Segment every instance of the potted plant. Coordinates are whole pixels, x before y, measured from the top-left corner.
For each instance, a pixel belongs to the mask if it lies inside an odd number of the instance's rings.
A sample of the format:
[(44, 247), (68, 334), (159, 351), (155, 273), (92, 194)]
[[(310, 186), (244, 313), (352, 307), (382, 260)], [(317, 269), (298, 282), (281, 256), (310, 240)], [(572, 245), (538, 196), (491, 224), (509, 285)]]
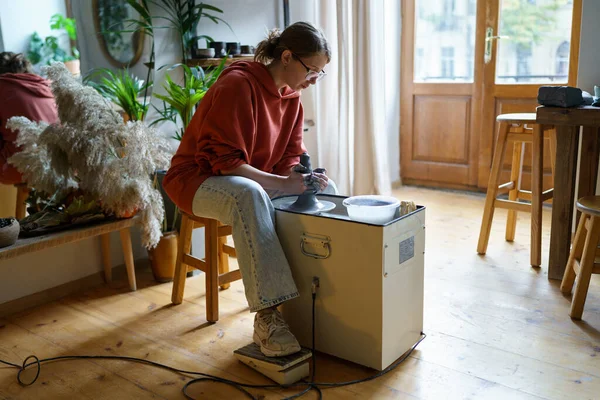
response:
[[(134, 32), (137, 30), (143, 31), (153, 37), (154, 29), (163, 28), (171, 28), (176, 30), (179, 34), (179, 43), (182, 53), (182, 62), (185, 63), (192, 57), (192, 51), (199, 39), (204, 39), (208, 42), (215, 42), (212, 38), (206, 35), (198, 35), (197, 32), (200, 21), (203, 17), (218, 25), (221, 22), (227, 25), (233, 33), (231, 26), (218, 15), (223, 14), (222, 10), (209, 4), (203, 3), (196, 4), (196, 0), (126, 0), (129, 5), (135, 9), (140, 15), (139, 19), (130, 19), (126, 21), (129, 29), (121, 32)], [(157, 16), (151, 16), (149, 9), (150, 4), (163, 11), (165, 15)], [(170, 26), (152, 26), (152, 18), (167, 21)], [(150, 57), (150, 63), (154, 62), (154, 40)]]
[[(129, 120), (134, 121), (143, 121), (148, 109), (148, 105), (143, 95), (148, 88), (152, 86), (152, 82), (145, 83), (144, 81), (130, 74), (128, 68), (115, 72), (106, 68), (99, 68), (93, 70), (83, 78), (83, 82), (88, 85), (95, 88), (104, 97), (108, 99), (121, 108), (125, 122)], [(97, 82), (93, 78), (100, 78)], [(142, 101), (139, 100), (142, 96)]]
[[(174, 124), (176, 129), (173, 139), (181, 140), (193, 116), (196, 107), (200, 102), (210, 87), (214, 84), (225, 67), (226, 59), (222, 59), (220, 65), (206, 74), (200, 66), (191, 68), (184, 64), (173, 65), (169, 70), (181, 67), (184, 71), (184, 81), (182, 86), (173, 81), (167, 73), (166, 82), (163, 86), (166, 91), (166, 95), (153, 94), (163, 102), (163, 109), (157, 109), (161, 117), (149, 124), (152, 126), (160, 122), (168, 121)], [(160, 170), (155, 172), (155, 188), (161, 191), (164, 200), (165, 218), (163, 222), (163, 234), (156, 248), (148, 250), (154, 276), (157, 281), (162, 282), (172, 280), (174, 273), (177, 254), (179, 219), (179, 210), (164, 191), (162, 187), (162, 180), (166, 174), (166, 170)]]
[(79, 52), (75, 46), (67, 50), (61, 48), (59, 41), (66, 34), (68, 37), (69, 41), (76, 41), (77, 35), (76, 23), (75, 19), (65, 17), (60, 14), (56, 14), (51, 17), (50, 24), (51, 30), (55, 31), (64, 32), (59, 36), (48, 36), (43, 40), (36, 31), (33, 34), (29, 46), (28, 57), (33, 65), (41, 64), (44, 65), (49, 65), (53, 62), (63, 62), (69, 71), (75, 75), (79, 75), (80, 71), (80, 56)]

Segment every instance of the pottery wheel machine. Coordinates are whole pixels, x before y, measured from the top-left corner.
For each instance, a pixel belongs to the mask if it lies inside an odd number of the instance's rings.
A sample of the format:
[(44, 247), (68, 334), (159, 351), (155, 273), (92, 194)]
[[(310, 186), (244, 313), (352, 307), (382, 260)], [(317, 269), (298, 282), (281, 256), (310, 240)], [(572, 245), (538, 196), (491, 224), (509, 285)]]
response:
[[(309, 175), (306, 192), (298, 196), (282, 196), (272, 200), (276, 213), (276, 227), (279, 238), (291, 268), (300, 296), (282, 304), (281, 311), (292, 332), (303, 347), (301, 352), (285, 357), (265, 357), (254, 343), (235, 350), (234, 355), (242, 362), (280, 384), (288, 385), (309, 377), (313, 345), (315, 350), (377, 370), (382, 374), (394, 367), (422, 340), (425, 227), (425, 207), (384, 196), (356, 196), (352, 197), (318, 194), (318, 185), (312, 182)], [(322, 173), (322, 169), (312, 170), (309, 154), (304, 153), (295, 171), (303, 174)]]

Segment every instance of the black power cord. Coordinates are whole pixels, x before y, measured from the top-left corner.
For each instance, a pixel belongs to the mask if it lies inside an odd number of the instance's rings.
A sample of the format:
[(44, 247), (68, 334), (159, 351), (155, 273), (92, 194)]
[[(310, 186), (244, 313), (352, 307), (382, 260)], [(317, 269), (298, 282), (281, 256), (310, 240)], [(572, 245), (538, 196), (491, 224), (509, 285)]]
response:
[[(418, 341), (398, 360), (383, 370), (369, 377), (351, 381), (330, 383), (322, 382), (314, 382), (316, 367), (315, 334), (315, 315), (316, 289), (319, 285), (318, 278), (313, 280), (312, 297), (312, 353), (313, 365), (310, 382), (302, 381), (289, 385), (272, 384), (268, 385), (260, 385), (246, 384), (199, 372), (184, 370), (148, 360), (133, 357), (121, 356), (63, 356), (41, 359), (34, 355), (29, 356), (24, 360), (22, 365), (11, 363), (0, 359), (0, 363), (19, 369), (17, 380), (21, 386), (29, 386), (36, 382), (40, 374), (42, 364), (55, 361), (90, 359), (98, 359), (127, 361), (150, 365), (182, 374), (200, 376), (200, 378), (195, 378), (186, 383), (182, 389), (184, 396), (188, 399), (195, 400), (188, 393), (188, 389), (191, 385), (203, 382), (209, 382), (228, 385), (243, 393), (245, 397), (254, 400), (259, 400), (246, 389), (279, 389), (304, 388), (304, 390), (282, 400), (290, 400), (298, 398), (313, 390), (318, 394), (318, 399), (322, 399), (322, 389), (348, 386), (377, 379), (393, 370), (410, 356), (417, 346), (425, 339), (426, 335), (422, 332)], [(20, 376), (32, 365), (37, 365), (37, 370), (34, 379), (29, 382), (24, 382)], [(35, 361), (28, 362), (31, 358)]]

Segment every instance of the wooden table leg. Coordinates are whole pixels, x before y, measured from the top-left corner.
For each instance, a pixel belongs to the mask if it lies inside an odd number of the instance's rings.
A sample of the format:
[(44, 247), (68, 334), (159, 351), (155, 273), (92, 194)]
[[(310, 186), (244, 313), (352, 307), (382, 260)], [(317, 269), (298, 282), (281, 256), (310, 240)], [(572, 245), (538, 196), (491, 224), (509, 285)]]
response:
[(110, 233), (100, 235), (101, 243), (102, 258), (103, 262), (105, 282), (109, 284), (112, 280), (112, 269), (110, 249)]
[(532, 194), (531, 233), (531, 243), (530, 262), (532, 267), (538, 267), (541, 265), (542, 217), (542, 202), (543, 178), (543, 147), (544, 143), (543, 136), (543, 125), (535, 124), (533, 130), (532, 159), (532, 179), (531, 190)]
[(134, 259), (132, 250), (132, 246), (130, 232), (129, 228), (125, 228), (120, 231), (120, 235), (122, 246), (123, 253), (125, 261), (130, 289), (135, 292), (136, 289), (136, 281), (134, 263)]
[(571, 230), (574, 207), (574, 201), (578, 145), (579, 126), (574, 126), (556, 125), (557, 137), (556, 173), (554, 179), (554, 195), (553, 199), (548, 278), (560, 280), (562, 279), (568, 258), (570, 249)]
[[(577, 199), (587, 196), (594, 196), (596, 192), (596, 188), (600, 151), (600, 139), (598, 136), (599, 128), (589, 127), (583, 127), (581, 139), (581, 152), (579, 164), (580, 167), (579, 172)], [(578, 210), (576, 222), (578, 223), (581, 214)]]

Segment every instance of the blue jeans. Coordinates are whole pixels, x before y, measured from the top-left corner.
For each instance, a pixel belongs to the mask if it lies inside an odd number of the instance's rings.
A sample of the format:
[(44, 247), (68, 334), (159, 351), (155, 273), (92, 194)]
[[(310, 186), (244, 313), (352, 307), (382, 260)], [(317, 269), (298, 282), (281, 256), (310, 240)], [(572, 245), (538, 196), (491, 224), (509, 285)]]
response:
[[(271, 199), (285, 193), (276, 191), (265, 191), (261, 185), (250, 179), (238, 176), (213, 176), (202, 183), (195, 195), (192, 206), (194, 215), (218, 220), (222, 223), (232, 226), (232, 233), (247, 300), (251, 311), (257, 311), (271, 307), (298, 296), (298, 291), (292, 276), (290, 268), (276, 233), (275, 214)], [(334, 182), (330, 180), (329, 185), (322, 193), (337, 194), (337, 189)]]

